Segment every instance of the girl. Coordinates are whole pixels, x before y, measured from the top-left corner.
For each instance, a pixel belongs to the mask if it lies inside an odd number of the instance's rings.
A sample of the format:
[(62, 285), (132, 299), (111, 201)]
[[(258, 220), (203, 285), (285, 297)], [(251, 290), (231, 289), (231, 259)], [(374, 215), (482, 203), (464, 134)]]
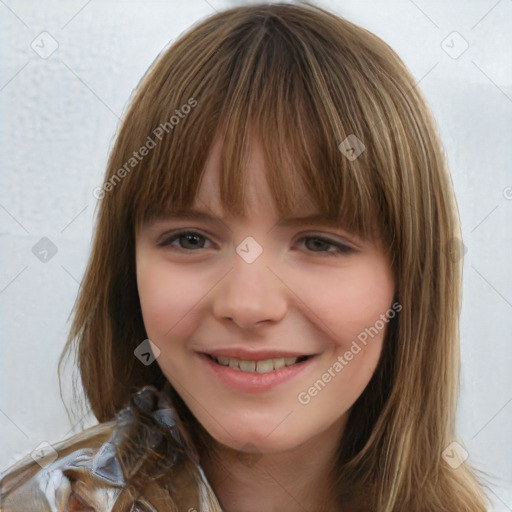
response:
[(223, 11), (192, 29), (157, 59), (137, 89), (112, 150), (104, 184), (94, 192), (101, 205), (92, 253), (76, 307), (66, 354), (76, 349), (83, 388), (99, 424), (56, 446), (54, 452), (19, 463), (2, 478), (2, 504), (6, 512), (33, 510), (200, 511), (248, 512), (265, 510), (294, 511), (485, 511), (486, 500), (455, 438), (454, 425), (458, 372), (458, 318), (460, 305), (461, 261), (452, 253), (461, 235), (451, 183), (435, 125), (413, 79), (396, 54), (375, 35), (315, 6), (261, 5)]

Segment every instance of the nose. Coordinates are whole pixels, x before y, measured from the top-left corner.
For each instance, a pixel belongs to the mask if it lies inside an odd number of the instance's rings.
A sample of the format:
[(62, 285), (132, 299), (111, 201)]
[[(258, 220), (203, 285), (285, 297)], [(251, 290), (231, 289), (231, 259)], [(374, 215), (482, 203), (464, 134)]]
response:
[(251, 329), (261, 325), (278, 322), (285, 317), (288, 307), (287, 289), (275, 274), (267, 266), (267, 262), (261, 257), (252, 263), (248, 263), (235, 254), (232, 269), (219, 284), (214, 297), (213, 310), (214, 316), (220, 320), (230, 320), (243, 329)]

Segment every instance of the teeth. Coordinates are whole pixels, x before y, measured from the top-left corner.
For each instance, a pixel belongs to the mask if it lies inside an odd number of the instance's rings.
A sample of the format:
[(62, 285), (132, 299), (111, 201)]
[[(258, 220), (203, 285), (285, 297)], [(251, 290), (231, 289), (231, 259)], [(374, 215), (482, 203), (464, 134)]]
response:
[(235, 358), (231, 358), (224, 356), (213, 357), (219, 364), (246, 372), (257, 372), (262, 374), (288, 366), (295, 364), (298, 361), (299, 357), (282, 357), (257, 361), (251, 360), (243, 360)]
[(266, 359), (268, 360), (257, 361), (256, 368), (257, 372), (260, 373), (266, 373), (270, 371), (274, 370), (273, 361), (272, 359)]
[(218, 355), (217, 360), (221, 365), (225, 365), (225, 366), (229, 365), (229, 358), (224, 356), (219, 356)]
[[(285, 358), (281, 357), (282, 358), (276, 358), (272, 360), (274, 369), (279, 369), (285, 366)], [(293, 360), (298, 359), (296, 358), (287, 358)]]
[[(243, 371), (250, 372), (254, 372), (256, 368), (256, 362), (254, 361), (244, 360), (240, 360), (238, 364), (241, 370)], [(260, 363), (258, 361), (258, 367)]]

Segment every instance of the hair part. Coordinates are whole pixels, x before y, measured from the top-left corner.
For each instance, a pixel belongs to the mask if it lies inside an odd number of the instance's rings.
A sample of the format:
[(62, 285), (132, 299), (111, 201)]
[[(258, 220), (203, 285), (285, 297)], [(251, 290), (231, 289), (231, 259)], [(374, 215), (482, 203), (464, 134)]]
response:
[[(99, 422), (113, 418), (135, 390), (147, 384), (161, 388), (167, 381), (157, 365), (143, 366), (133, 355), (134, 348), (146, 337), (137, 290), (135, 266), (135, 235), (137, 226), (153, 216), (193, 205), (208, 156), (215, 139), (222, 142), (220, 190), (221, 206), (231, 215), (245, 215), (245, 168), (254, 137), (261, 143), (266, 162), (267, 180), (280, 216), (290, 213), (301, 203), (305, 192), (321, 212), (349, 230), (367, 238), (378, 235), (389, 253), (396, 282), (396, 297), (403, 309), (388, 325), (382, 357), (373, 378), (352, 409), (339, 450), (339, 498), (346, 504), (358, 499), (377, 512), (453, 510), (475, 512), (485, 511), (483, 494), (467, 463), (453, 471), (441, 458), (442, 451), (454, 439), (456, 402), (458, 393), (458, 321), (461, 299), (461, 261), (449, 250), (461, 237), (457, 209), (445, 158), (434, 121), (411, 74), (389, 46), (372, 33), (313, 5), (281, 5), (244, 6), (219, 13), (196, 25), (157, 58), (135, 91), (111, 152), (105, 178), (113, 186), (101, 199), (91, 256), (75, 307), (69, 339), (63, 355), (75, 349), (85, 394)], [(366, 148), (354, 161), (343, 155), (338, 146), (350, 136), (356, 136)], [(119, 180), (115, 179), (140, 147), (149, 144), (149, 137), (156, 145)], [(171, 117), (183, 113), (176, 124)]]

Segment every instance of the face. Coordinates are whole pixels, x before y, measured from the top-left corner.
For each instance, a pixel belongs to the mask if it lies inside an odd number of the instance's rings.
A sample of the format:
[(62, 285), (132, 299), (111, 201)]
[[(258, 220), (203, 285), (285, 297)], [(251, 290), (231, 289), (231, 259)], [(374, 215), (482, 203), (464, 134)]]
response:
[[(299, 222), (281, 218), (277, 215), (265, 177), (265, 164), (259, 145), (253, 145), (248, 169), (247, 215), (238, 219), (224, 215), (219, 198), (220, 145), (216, 144), (211, 151), (194, 207), (187, 215), (172, 215), (149, 222), (138, 229), (136, 239), (136, 260), (138, 288), (146, 332), (160, 352), (156, 362), (197, 419), (215, 440), (233, 449), (269, 453), (285, 452), (330, 432), (339, 432), (351, 407), (366, 387), (378, 362), (388, 321), (397, 313), (393, 307), (394, 283), (389, 260), (379, 242), (362, 240), (352, 233), (318, 220)], [(312, 205), (302, 201), (293, 218), (310, 216), (316, 213)]]

